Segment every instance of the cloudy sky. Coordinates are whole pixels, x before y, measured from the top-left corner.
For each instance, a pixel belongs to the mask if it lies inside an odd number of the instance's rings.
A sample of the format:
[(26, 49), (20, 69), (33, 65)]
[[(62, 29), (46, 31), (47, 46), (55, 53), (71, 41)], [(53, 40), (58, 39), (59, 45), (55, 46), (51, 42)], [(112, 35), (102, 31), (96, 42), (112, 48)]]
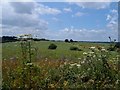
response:
[(59, 40), (63, 40), (67, 38), (69, 39), (86, 41), (109, 41), (108, 37), (110, 36), (114, 39), (118, 38), (117, 34), (118, 22), (118, 7), (117, 2), (3, 2), (2, 5), (2, 18), (0, 18), (2, 21), (2, 35), (13, 35), (15, 36), (21, 34), (31, 34), (35, 37), (51, 39)]

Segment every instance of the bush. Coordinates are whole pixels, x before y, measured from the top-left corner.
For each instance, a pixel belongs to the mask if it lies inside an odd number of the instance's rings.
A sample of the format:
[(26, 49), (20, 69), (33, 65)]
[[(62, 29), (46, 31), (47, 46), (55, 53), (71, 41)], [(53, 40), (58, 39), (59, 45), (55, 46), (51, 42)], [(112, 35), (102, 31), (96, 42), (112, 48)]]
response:
[(71, 49), (69, 50), (81, 51), (81, 49), (77, 48), (79, 47), (73, 46), (69, 48)]
[(120, 42), (117, 42), (114, 47), (116, 48), (120, 48)]
[(113, 51), (115, 51), (115, 48), (114, 47), (110, 47), (106, 50)]
[(48, 48), (49, 49), (56, 49), (57, 47), (58, 46), (54, 44), (50, 44)]

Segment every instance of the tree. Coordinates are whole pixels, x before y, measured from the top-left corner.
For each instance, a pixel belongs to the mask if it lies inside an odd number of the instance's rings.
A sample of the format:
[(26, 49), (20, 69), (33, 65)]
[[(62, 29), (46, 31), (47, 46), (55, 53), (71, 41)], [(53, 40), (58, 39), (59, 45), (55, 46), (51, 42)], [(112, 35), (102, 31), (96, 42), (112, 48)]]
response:
[(70, 42), (73, 42), (72, 38), (71, 40), (70, 38)]
[(69, 40), (67, 39), (65, 39), (65, 42), (69, 42)]

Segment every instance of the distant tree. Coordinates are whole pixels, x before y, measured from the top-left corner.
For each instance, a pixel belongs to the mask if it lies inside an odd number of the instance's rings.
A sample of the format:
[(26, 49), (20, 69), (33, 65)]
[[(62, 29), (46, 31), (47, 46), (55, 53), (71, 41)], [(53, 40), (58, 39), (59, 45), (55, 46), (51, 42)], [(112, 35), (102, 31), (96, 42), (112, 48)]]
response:
[(65, 39), (65, 42), (69, 42), (69, 40), (67, 39)]
[(70, 42), (73, 42), (72, 38), (71, 40), (70, 38)]
[(8, 42), (14, 42), (18, 40), (16, 38), (18, 37), (12, 36), (4, 36), (3, 35), (2, 40), (3, 43)]

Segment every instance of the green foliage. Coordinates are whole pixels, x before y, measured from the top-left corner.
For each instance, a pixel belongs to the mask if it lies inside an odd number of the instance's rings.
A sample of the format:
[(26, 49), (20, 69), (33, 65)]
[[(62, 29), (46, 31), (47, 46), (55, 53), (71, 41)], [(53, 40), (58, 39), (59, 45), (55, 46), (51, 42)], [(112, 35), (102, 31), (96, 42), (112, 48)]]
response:
[(48, 49), (56, 49), (57, 47), (57, 45), (56, 45), (52, 43), (52, 44), (49, 45)]
[(75, 46), (71, 46), (70, 49), (71, 50), (78, 51), (82, 51), (82, 50)]

